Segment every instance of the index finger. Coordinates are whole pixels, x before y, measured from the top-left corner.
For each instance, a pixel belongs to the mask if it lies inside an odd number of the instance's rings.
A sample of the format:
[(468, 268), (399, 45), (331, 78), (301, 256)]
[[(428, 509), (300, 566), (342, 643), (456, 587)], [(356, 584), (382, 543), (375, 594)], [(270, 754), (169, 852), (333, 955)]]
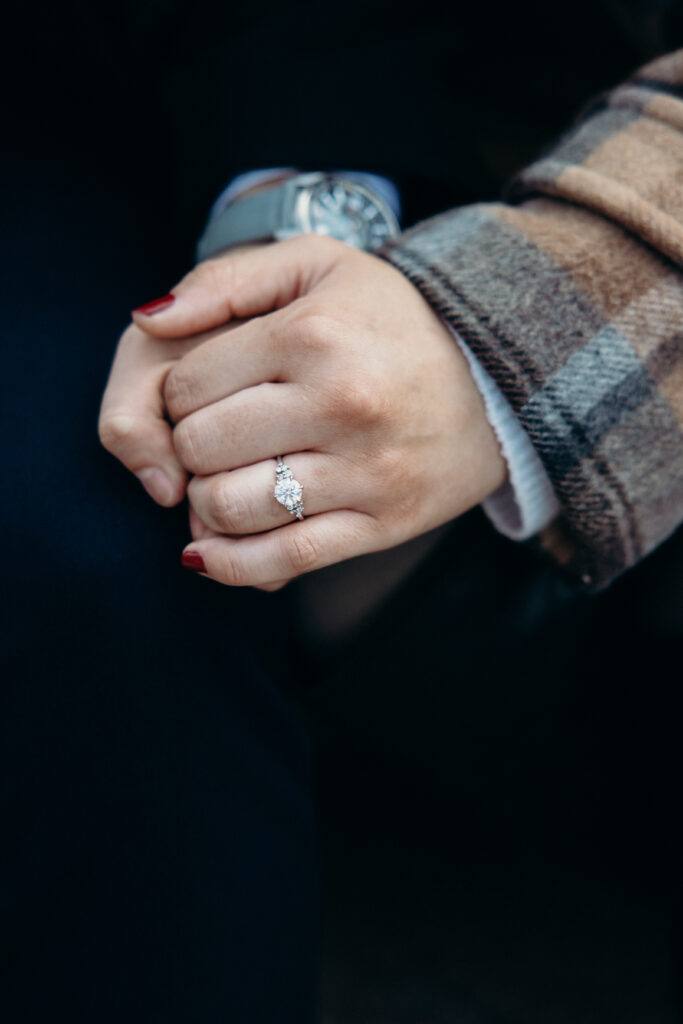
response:
[(163, 385), (167, 374), (176, 361), (187, 351), (198, 344), (197, 339), (162, 342), (149, 336), (132, 324), (124, 333), (119, 342), (101, 405), (98, 427), (100, 439), (104, 447), (135, 474), (153, 499), (163, 506), (171, 507), (181, 501), (186, 491), (187, 475), (175, 456), (170, 425), (166, 419), (163, 398)]

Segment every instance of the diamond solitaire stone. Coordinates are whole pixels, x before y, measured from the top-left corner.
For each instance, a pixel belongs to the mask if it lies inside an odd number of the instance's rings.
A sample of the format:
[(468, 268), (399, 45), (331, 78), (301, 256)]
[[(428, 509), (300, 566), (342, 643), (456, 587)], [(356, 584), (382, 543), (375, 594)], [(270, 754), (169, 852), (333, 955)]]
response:
[(278, 457), (276, 471), (276, 481), (274, 491), (274, 497), (281, 504), (293, 515), (299, 520), (303, 519), (304, 506), (301, 500), (302, 496), (303, 486), (295, 479), (291, 469)]
[(275, 486), (274, 494), (277, 500), (291, 512), (296, 504), (300, 501), (302, 494), (302, 487), (297, 481), (292, 478), (283, 478)]

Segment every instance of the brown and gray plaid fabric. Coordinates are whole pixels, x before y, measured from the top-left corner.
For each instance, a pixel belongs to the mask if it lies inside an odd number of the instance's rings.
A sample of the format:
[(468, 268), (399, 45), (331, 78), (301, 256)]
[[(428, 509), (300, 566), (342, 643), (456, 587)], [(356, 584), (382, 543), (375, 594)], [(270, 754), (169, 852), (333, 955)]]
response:
[(602, 586), (660, 544), (683, 520), (683, 50), (648, 64), (633, 79), (594, 103), (556, 148), (522, 173), (511, 187), (508, 204), (481, 204), (450, 211), (415, 226), (389, 247), (384, 254), (415, 283), (436, 310), (456, 328), (511, 402), (547, 469), (563, 509), (562, 517), (540, 539), (553, 556), (592, 585)]

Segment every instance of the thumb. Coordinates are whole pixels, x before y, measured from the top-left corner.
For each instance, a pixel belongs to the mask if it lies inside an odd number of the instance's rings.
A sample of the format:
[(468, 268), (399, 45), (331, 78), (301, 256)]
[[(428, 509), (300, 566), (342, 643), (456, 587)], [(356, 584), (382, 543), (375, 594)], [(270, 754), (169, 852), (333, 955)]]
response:
[(346, 249), (343, 243), (316, 235), (304, 235), (281, 242), (240, 248), (199, 264), (182, 279), (168, 295), (133, 310), (133, 320), (144, 331), (158, 338), (180, 338), (220, 326), (235, 318), (245, 318), (269, 312), (287, 305), (302, 295), (307, 294), (332, 267)]

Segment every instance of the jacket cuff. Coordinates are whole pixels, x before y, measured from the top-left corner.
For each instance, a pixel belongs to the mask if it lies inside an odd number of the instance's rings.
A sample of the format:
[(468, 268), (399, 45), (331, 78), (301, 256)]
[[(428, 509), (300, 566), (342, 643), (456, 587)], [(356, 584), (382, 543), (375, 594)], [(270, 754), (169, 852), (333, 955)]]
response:
[(683, 444), (676, 409), (658, 387), (658, 378), (674, 381), (675, 342), (683, 316), (683, 284), (679, 275), (621, 228), (585, 209), (542, 197), (515, 207), (498, 204), (479, 205), (448, 212), (418, 225), (385, 247), (383, 255), (415, 284), (437, 313), (454, 328), (503, 393), (543, 463), (563, 514), (542, 542), (554, 559), (589, 586), (601, 587), (640, 559), (677, 528), (683, 502)]
[(482, 397), (487, 418), (493, 429), (508, 467), (509, 480), (481, 504), (482, 508), (498, 532), (512, 540), (521, 541), (529, 539), (549, 525), (559, 514), (560, 506), (547, 473), (530, 440), (504, 395), (458, 334), (451, 328), (456, 341), (467, 360), (474, 380)]

